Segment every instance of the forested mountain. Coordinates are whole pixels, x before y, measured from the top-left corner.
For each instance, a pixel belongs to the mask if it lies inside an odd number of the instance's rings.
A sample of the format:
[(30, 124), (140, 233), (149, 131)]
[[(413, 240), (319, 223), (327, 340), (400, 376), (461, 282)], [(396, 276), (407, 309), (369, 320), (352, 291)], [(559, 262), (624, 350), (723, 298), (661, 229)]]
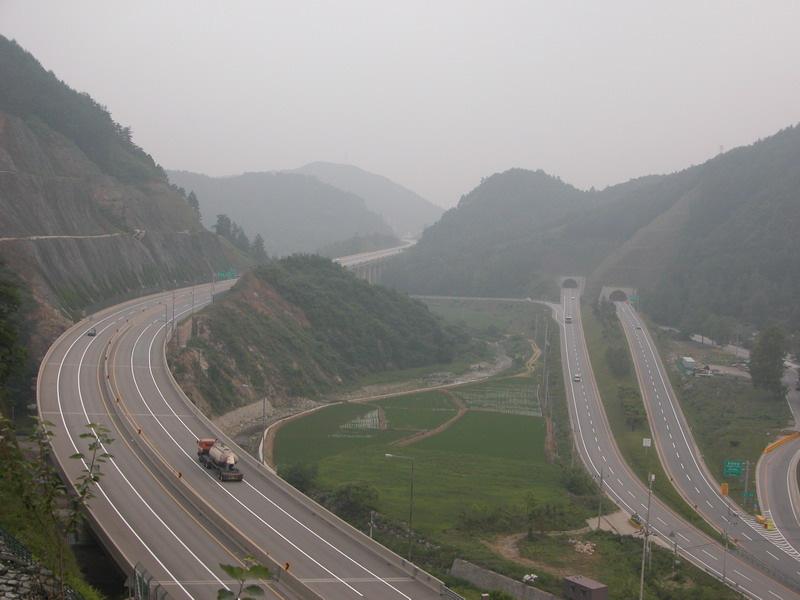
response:
[(203, 222), (210, 227), (215, 223), (217, 214), (225, 214), (242, 226), (249, 238), (261, 233), (267, 252), (272, 255), (284, 255), (296, 252), (310, 252), (333, 242), (371, 233), (391, 234), (391, 229), (378, 215), (367, 209), (362, 198), (322, 182), (312, 176), (287, 173), (247, 173), (237, 176), (216, 178), (184, 171), (169, 171), (169, 177), (173, 183), (187, 190), (194, 191), (198, 199)]
[(83, 309), (130, 293), (209, 278), (212, 271), (244, 267), (249, 261), (224, 240), (202, 228), (186, 197), (169, 184), (164, 173), (151, 157), (132, 142), (130, 129), (115, 123), (106, 109), (86, 95), (68, 87), (15, 42), (0, 36), (0, 257), (30, 299), (22, 319), (30, 315), (31, 357), (38, 357), (69, 316), (76, 316)]
[(173, 352), (170, 358), (176, 376), (195, 402), (218, 414), (266, 395), (275, 401), (298, 396), (311, 397), (353, 381), (357, 376), (379, 371), (415, 367), (450, 362), (456, 353), (472, 344), (465, 333), (446, 326), (420, 302), (386, 288), (371, 285), (327, 259), (312, 255), (295, 255), (258, 268), (244, 276), (222, 300), (203, 309), (195, 316), (194, 333), (185, 348)]
[(550, 285), (547, 274), (553, 272), (553, 260), (559, 257), (547, 243), (554, 237), (552, 233), (589, 207), (584, 193), (544, 173), (514, 169), (485, 179), (478, 187), (462, 198), (457, 207), (446, 212), (438, 222), (426, 230), (417, 245), (390, 263), (385, 274), (385, 281), (399, 288), (421, 294), (466, 295), (542, 295)]
[(382, 216), (398, 236), (415, 236), (421, 233), (423, 229), (437, 221), (444, 211), (418, 194), (382, 176), (365, 171), (355, 166), (325, 162), (313, 162), (293, 171), (311, 175), (322, 181), (338, 188), (355, 194), (363, 198), (368, 209)]
[(407, 291), (438, 294), (519, 295), (552, 292), (554, 277), (560, 274), (588, 275), (591, 291), (604, 284), (629, 285), (641, 289), (645, 308), (659, 321), (696, 331), (718, 329), (721, 322), (761, 325), (774, 320), (794, 327), (800, 320), (800, 279), (800, 241), (795, 233), (800, 227), (800, 127), (790, 127), (763, 141), (722, 154), (702, 164), (671, 175), (645, 177), (598, 191), (580, 191), (541, 173), (513, 170), (488, 178), (424, 234), (419, 243), (387, 267), (384, 281)]

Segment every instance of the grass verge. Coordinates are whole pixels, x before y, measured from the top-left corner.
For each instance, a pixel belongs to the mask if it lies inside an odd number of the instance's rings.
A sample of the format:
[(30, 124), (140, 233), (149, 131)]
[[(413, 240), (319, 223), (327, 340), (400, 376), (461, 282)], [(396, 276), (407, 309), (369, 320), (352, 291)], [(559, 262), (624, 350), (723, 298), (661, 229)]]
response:
[[(610, 426), (620, 452), (631, 469), (644, 484), (648, 472), (655, 473), (654, 494), (684, 519), (718, 541), (722, 540), (721, 535), (692, 509), (671, 483), (662, 466), (654, 448), (648, 449), (643, 448), (642, 439), (653, 437), (647, 419), (642, 417), (645, 413), (630, 353), (620, 324), (616, 316), (601, 320), (591, 308), (583, 307), (582, 320), (592, 367)], [(624, 349), (627, 368), (618, 368), (617, 372), (613, 372), (609, 358), (609, 349)], [(628, 390), (635, 390), (635, 396)]]
[(755, 492), (755, 466), (761, 455), (765, 446), (778, 437), (791, 421), (791, 413), (784, 398), (764, 390), (754, 388), (750, 379), (728, 375), (717, 375), (709, 377), (683, 376), (675, 365), (675, 358), (680, 353), (685, 353), (686, 344), (677, 344), (667, 333), (657, 330), (655, 341), (666, 367), (671, 383), (703, 457), (713, 476), (720, 482), (727, 481), (730, 487), (730, 494), (745, 510), (752, 510), (754, 495), (744, 498), (745, 487), (744, 474), (736, 478), (726, 478), (723, 473), (723, 465), (726, 460), (750, 461), (748, 492)]

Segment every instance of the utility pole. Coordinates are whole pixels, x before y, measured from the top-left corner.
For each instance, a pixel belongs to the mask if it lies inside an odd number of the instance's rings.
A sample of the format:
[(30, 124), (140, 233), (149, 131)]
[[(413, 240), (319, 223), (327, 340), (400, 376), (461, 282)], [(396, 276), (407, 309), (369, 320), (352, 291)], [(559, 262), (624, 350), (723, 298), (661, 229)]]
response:
[(747, 510), (748, 498), (749, 498), (748, 494), (749, 482), (749, 460), (745, 460), (745, 480), (743, 500), (743, 506), (745, 510)]
[(655, 477), (652, 473), (648, 473), (648, 496), (646, 517), (645, 524), (640, 577), (640, 585), (639, 600), (643, 600), (644, 586), (645, 563), (650, 532), (649, 521), (650, 523), (650, 511), (653, 481)]
[(599, 531), (600, 527), (600, 521), (602, 512), (603, 494), (604, 472), (603, 464), (601, 466), (599, 478), (599, 488), (600, 492), (598, 500), (597, 530)]
[(727, 526), (723, 529), (724, 541), (723, 563), (722, 574), (722, 581), (724, 585), (726, 581), (727, 552), (728, 554), (728, 543)]
[(544, 405), (547, 406), (549, 401), (549, 374), (547, 360), (549, 352), (549, 317), (545, 322), (545, 331), (543, 368), (543, 377), (545, 386), (544, 401)]
[(413, 533), (413, 518), (414, 496), (414, 458), (407, 456), (398, 455), (387, 453), (386, 452), (385, 457), (391, 459), (395, 458), (409, 461), (411, 464), (410, 497), (409, 517), (408, 548), (408, 561), (412, 563)]

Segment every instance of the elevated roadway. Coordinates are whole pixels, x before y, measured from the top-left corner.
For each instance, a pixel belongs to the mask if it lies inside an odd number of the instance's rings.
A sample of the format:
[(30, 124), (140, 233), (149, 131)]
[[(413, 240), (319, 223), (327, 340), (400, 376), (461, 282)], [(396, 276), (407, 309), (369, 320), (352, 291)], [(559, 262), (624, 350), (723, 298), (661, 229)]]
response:
[[(730, 540), (731, 546), (749, 563), (757, 565), (760, 572), (764, 573), (756, 586), (754, 578), (740, 569), (727, 569), (725, 578), (760, 595), (785, 597), (786, 591), (782, 592), (771, 587), (769, 582), (779, 582), (793, 590), (800, 590), (800, 555), (781, 529), (768, 531), (730, 498), (722, 495), (719, 483), (712, 476), (695, 442), (690, 428), (672, 388), (667, 372), (644, 322), (627, 302), (616, 302), (616, 310), (629, 345), (655, 445), (665, 471), (683, 498), (710, 524)], [(707, 563), (719, 570), (722, 562), (718, 549), (707, 551)], [(749, 583), (745, 575), (754, 581)]]
[[(39, 370), (38, 393), (39, 416), (52, 423), (54, 459), (66, 478), (74, 482), (85, 465), (70, 456), (79, 451), (87, 453), (88, 440), (80, 437), (89, 421), (109, 427), (115, 440), (107, 449), (114, 456), (103, 468), (103, 475), (89, 507), (90, 521), (119, 563), (126, 569), (139, 562), (173, 598), (211, 598), (219, 588), (232, 586), (219, 564), (237, 564), (246, 553), (271, 566), (281, 580), (268, 583), (268, 598), (385, 599), (402, 600), (439, 598), (441, 583), (373, 541), (312, 502), (239, 449), (244, 482), (221, 483), (197, 462), (195, 451), (197, 437), (216, 436), (235, 448), (235, 444), (209, 422), (176, 385), (166, 364), (164, 345), (175, 321), (210, 301), (211, 286), (198, 286), (193, 289), (154, 295), (108, 308), (68, 330), (50, 348)], [(96, 336), (86, 335), (94, 327)]]
[[(561, 305), (553, 308), (561, 327), (561, 348), (567, 400), (578, 453), (590, 472), (598, 481), (602, 481), (601, 488), (615, 503), (630, 514), (636, 513), (647, 519), (648, 491), (644, 484), (630, 469), (622, 457), (616, 444), (603, 407), (592, 369), (582, 327), (579, 291), (565, 288), (561, 295)], [(649, 518), (651, 531), (678, 554), (747, 597), (757, 599), (799, 600), (800, 596), (792, 587), (793, 579), (787, 571), (778, 573), (755, 567), (751, 561), (742, 559), (737, 553), (725, 550), (722, 545), (686, 522), (656, 497), (652, 496)], [(747, 533), (764, 551), (768, 549), (777, 555), (776, 563), (789, 566), (791, 557), (775, 548), (770, 542), (757, 536), (755, 531), (742, 529), (736, 529), (736, 533)], [(571, 317), (571, 323), (565, 323), (565, 316)]]

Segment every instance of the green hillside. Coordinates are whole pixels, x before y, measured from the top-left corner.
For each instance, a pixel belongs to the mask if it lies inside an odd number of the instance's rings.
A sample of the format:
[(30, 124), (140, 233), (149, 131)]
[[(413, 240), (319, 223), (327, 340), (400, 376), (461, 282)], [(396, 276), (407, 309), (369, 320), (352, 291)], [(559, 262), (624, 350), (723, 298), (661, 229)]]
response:
[(186, 347), (172, 353), (170, 359), (179, 382), (195, 401), (218, 413), (267, 395), (272, 398), (311, 397), (353, 382), (363, 375), (393, 369), (403, 369), (451, 362), (458, 353), (469, 349), (471, 342), (465, 334), (444, 324), (421, 303), (391, 290), (369, 284), (327, 259), (310, 255), (295, 255), (259, 268), (243, 277), (225, 298), (195, 315), (194, 334)]
[(793, 326), (800, 320), (800, 310), (795, 300), (800, 292), (800, 242), (795, 234), (800, 223), (800, 130), (792, 126), (771, 137), (674, 174), (641, 178), (598, 191), (580, 191), (540, 172), (513, 170), (488, 178), (424, 234), (418, 245), (397, 258), (386, 272), (384, 282), (413, 293), (481, 295), (544, 295), (552, 291), (556, 275), (577, 274), (588, 276), (591, 293), (604, 284), (627, 285), (641, 289), (645, 308), (659, 321), (698, 332), (713, 326), (719, 336), (719, 322), (760, 326), (772, 320)]

